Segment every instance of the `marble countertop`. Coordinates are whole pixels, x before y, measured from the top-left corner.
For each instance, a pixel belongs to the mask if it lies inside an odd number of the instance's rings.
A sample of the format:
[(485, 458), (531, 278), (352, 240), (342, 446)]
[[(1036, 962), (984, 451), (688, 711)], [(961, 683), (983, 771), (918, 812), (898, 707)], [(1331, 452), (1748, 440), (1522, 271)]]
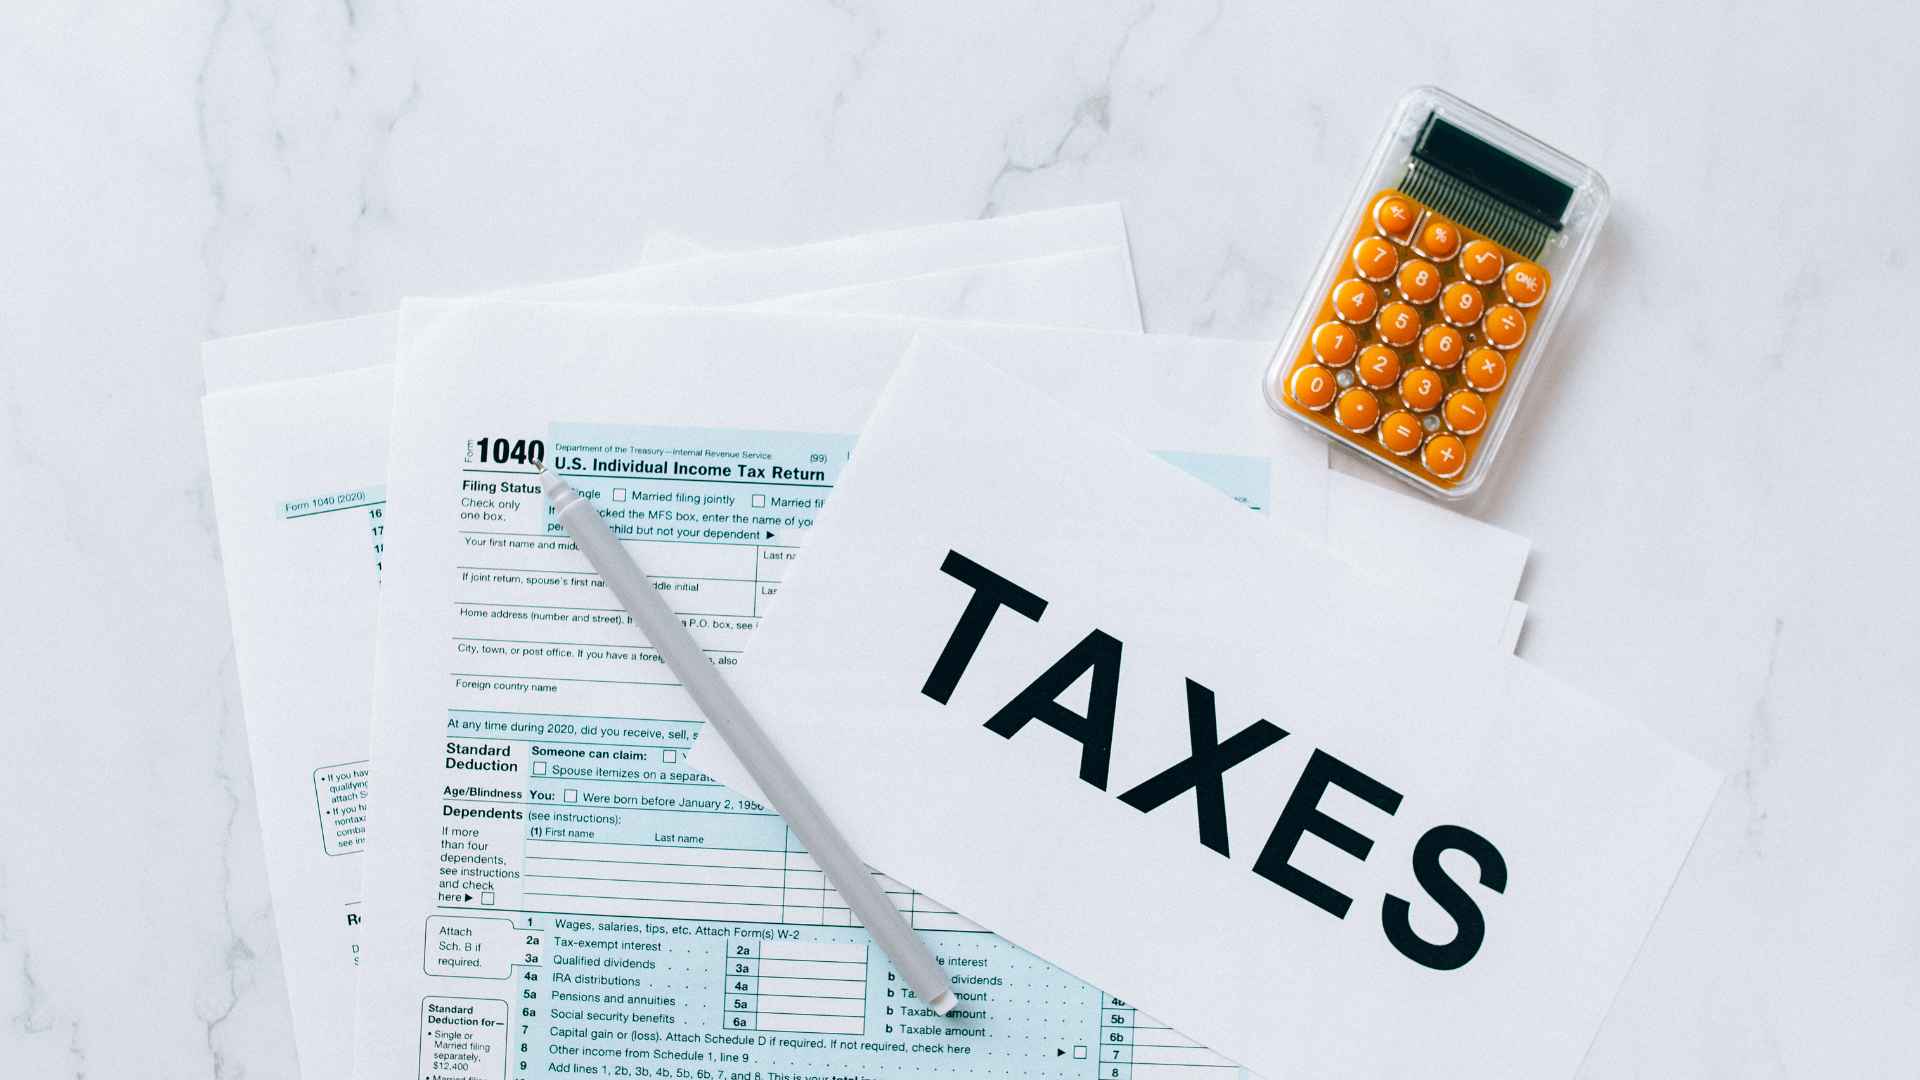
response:
[(1916, 483), (1911, 479), (1913, 183), (1920, 170), (1920, 79), (1910, 7), (1607, 5), (1556, 15), (1415, 5), (1298, 11), (1271, 4), (1045, 4), (769, 3), (719, 19), (699, 5), (264, 4), (247, 1), (90, 6), (22, 0), (0, 14), (0, 378), (0, 450), (17, 492), (0, 532), (0, 666), (10, 761), (0, 796), (0, 1072), (9, 1077), (290, 1077), (289, 1029), (252, 801), (199, 422), (201, 339), (390, 307), (406, 294), (467, 291), (628, 265), (654, 228), (741, 247), (1097, 200), (1124, 201), (1149, 329), (1223, 336), (1277, 336), (1394, 97), (1409, 83), (1437, 82), (1597, 164), (1610, 179), (1616, 207), (1537, 397), (1480, 513), (1533, 538), (1523, 656), (1652, 724), (1730, 775), (1708, 824), (1588, 1057), (1583, 1077), (1910, 1075), (1920, 1004), (1920, 769)]

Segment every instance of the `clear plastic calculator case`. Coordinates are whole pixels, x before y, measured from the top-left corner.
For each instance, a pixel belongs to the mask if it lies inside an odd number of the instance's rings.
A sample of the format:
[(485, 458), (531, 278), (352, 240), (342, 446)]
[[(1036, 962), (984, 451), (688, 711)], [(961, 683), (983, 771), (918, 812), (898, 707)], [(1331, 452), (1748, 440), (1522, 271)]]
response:
[(1551, 333), (1570, 300), (1610, 205), (1608, 190), (1597, 172), (1443, 91), (1425, 86), (1402, 96), (1263, 381), (1270, 406), (1373, 459), (1408, 483), (1441, 498), (1464, 499), (1483, 484), (1534, 375), (1546, 360)]

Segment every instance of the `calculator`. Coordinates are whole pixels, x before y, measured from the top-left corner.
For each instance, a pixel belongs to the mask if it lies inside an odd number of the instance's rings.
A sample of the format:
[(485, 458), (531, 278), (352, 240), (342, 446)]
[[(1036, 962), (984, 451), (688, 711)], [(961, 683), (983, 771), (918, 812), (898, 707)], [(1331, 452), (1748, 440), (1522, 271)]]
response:
[(1443, 91), (1423, 86), (1403, 96), (1344, 215), (1308, 292), (1264, 379), (1269, 405), (1372, 459), (1404, 481), (1443, 499), (1465, 499), (1483, 483), (1590, 253), (1611, 200), (1600, 174)]

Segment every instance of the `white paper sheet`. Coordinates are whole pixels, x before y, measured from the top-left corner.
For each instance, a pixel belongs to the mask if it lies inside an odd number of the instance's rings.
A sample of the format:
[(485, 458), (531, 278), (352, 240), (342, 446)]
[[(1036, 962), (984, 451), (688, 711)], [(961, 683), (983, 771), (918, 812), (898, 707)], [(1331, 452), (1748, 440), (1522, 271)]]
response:
[[(1139, 311), (1126, 248), (1105, 248), (1000, 264), (991, 275), (974, 269), (924, 274), (883, 283), (861, 285), (788, 296), (738, 306), (751, 310), (881, 315), (1046, 326), (1139, 330)], [(1054, 285), (1062, 279), (1078, 282), (1081, 287), (1064, 293)]]
[[(788, 852), (776, 818), (725, 810), (674, 759), (697, 723), (676, 687), (662, 685), (618, 617), (605, 617), (590, 573), (547, 574), (572, 552), (546, 536), (545, 506), (520, 491), (484, 488), (527, 476), (509, 457), (522, 439), (543, 439), (559, 462), (590, 442), (681, 449), (676, 461), (732, 461), (717, 450), (770, 446), (782, 465), (834, 467), (915, 329), (899, 322), (479, 302), (412, 305), (395, 411), (393, 552), (382, 608), (375, 756), (381, 766), (367, 884), (370, 957), (361, 996), (362, 1076), (389, 1075), (419, 1067), (421, 1050), (445, 1039), (493, 1061), (454, 1027), (464, 1005), (532, 972), (543, 980), (581, 955), (564, 913), (616, 916), (618, 926), (661, 925), (665, 939), (706, 950), (699, 926), (795, 934), (803, 947), (866, 948), (857, 930), (794, 930), (845, 918), (802, 854)], [(1221, 401), (1219, 385), (1253, 385), (1265, 350), (1240, 343), (944, 326), (937, 332), (994, 341), (1039, 382), (1110, 413), (1150, 443), (1200, 452), (1179, 461), (1259, 503), (1276, 472), (1250, 455), (1293, 456), (1292, 429)], [(672, 480), (616, 470), (589, 485), (633, 529), (689, 528), (693, 535), (665, 544), (676, 601), (725, 663), (777, 588), (822, 493), (713, 486), (672, 502)], [(970, 1066), (1029, 1075), (1083, 1075), (1090, 1065), (1034, 1040), (1070, 1029), (1083, 1050), (1103, 1036), (1106, 1001), (1090, 988), (978, 936), (965, 921), (903, 889), (917, 916), (965, 937), (977, 961), (1028, 989), (1031, 1014), (1056, 1027), (966, 1037)], [(594, 798), (523, 757), (534, 737), (545, 769), (556, 742), (579, 738), (595, 752), (638, 755), (626, 791), (641, 800), (561, 824)], [(490, 964), (465, 978), (460, 943), (511, 929), (540, 940), (534, 965)], [(724, 1034), (737, 1017), (725, 997), (688, 991), (672, 1015), (676, 1030)], [(857, 1015), (834, 1020), (878, 1041), (887, 1030), (885, 969), (874, 964)], [(1491, 644), (1504, 621), (1507, 597), (1462, 598), (1462, 624)], [(661, 985), (704, 987), (709, 954), (670, 951), (659, 960)], [(500, 859), (497, 878), (434, 862), (449, 821), (464, 829), (462, 858)], [(1221, 1067), (1220, 1059), (1127, 1009), (1125, 1014), (1190, 1064)], [(858, 1056), (866, 1075), (922, 1076), (928, 1057)], [(803, 1072), (850, 1060), (832, 1047), (780, 1063)], [(498, 431), (508, 464), (478, 460), (472, 437)], [(475, 773), (446, 761), (507, 762), (520, 771)], [(571, 1036), (532, 1049), (535, 1071), (570, 1041)], [(507, 758), (467, 755), (465, 747), (508, 746)], [(449, 818), (478, 810), (511, 812), (519, 818)], [(542, 995), (533, 1006), (544, 1024), (555, 1000)]]
[[(1080, 316), (1050, 317), (1043, 305), (1039, 317), (1024, 316), (1014, 321), (1133, 330), (1141, 329), (1123, 219), (1118, 204), (1102, 204), (886, 232), (770, 250), (699, 257), (607, 275), (516, 290), (511, 296), (552, 300), (721, 306), (756, 302), (797, 293), (844, 288), (939, 272), (971, 270), (987, 265), (1080, 252), (1117, 253), (1125, 280), (1125, 302), (1099, 302), (1101, 317), (1122, 308), (1124, 323), (1086, 322)], [(396, 313), (380, 314), (211, 341), (202, 348), (208, 393), (276, 379), (297, 378), (366, 366), (369, 354), (389, 363), (398, 324)], [(904, 313), (870, 297), (863, 308), (835, 304), (832, 310)], [(1077, 304), (1078, 288), (1052, 297), (1063, 305)], [(1049, 277), (1050, 289), (1086, 279)], [(1115, 271), (1102, 270), (1102, 280), (1086, 287), (1110, 286)], [(983, 317), (961, 309), (950, 317)], [(913, 314), (932, 314), (920, 307)]]
[[(1270, 356), (1270, 343), (1232, 340), (863, 316), (839, 318), (836, 333), (878, 335), (902, 351), (916, 335), (999, 356), (1022, 370), (1041, 372), (1053, 392), (1076, 401), (1154, 401), (1156, 426), (1169, 446), (1253, 447), (1272, 469), (1270, 489), (1288, 502), (1277, 524), (1327, 548), (1364, 574), (1440, 600), (1453, 612), (1460, 631), (1484, 641), (1509, 639), (1515, 615), (1510, 602), (1530, 546), (1522, 537), (1415, 497), (1327, 470), (1324, 437), (1297, 424), (1277, 421), (1257, 392), (1236, 396), (1233, 386), (1255, 386)], [(535, 304), (504, 305), (487, 314), (466, 301), (412, 301), (406, 334), (423, 334), (440, 319), (515, 318), (525, 316), (565, 326), (569, 305), (553, 305), (534, 317)], [(680, 309), (627, 305), (583, 305), (590, 318), (647, 318)], [(877, 386), (850, 386), (850, 393), (871, 395)]]
[[(299, 1054), (309, 1077), (348, 1075), (352, 1013), (369, 749), (373, 636), (385, 509), (384, 487), (392, 396), (391, 350), (398, 316), (375, 316), (208, 343), (209, 382), (227, 386), (276, 377), (275, 372), (316, 370), (331, 373), (237, 388), (208, 396), (204, 408), (215, 499), (261, 825)], [(902, 307), (982, 318), (1047, 319), (1050, 313), (1020, 290), (1054, 298), (1060, 319), (1074, 325), (1120, 329), (1137, 326), (1137, 309), (1123, 248), (932, 273), (903, 281), (841, 288), (811, 303), (824, 310)], [(795, 262), (791, 279), (753, 275), (768, 287), (845, 275)], [(914, 234), (893, 242), (921, 264), (946, 252), (914, 250), (926, 240)], [(708, 269), (706, 281), (727, 281)]]
[[(1108, 203), (885, 232), (780, 248), (698, 256), (602, 276), (558, 283), (526, 291), (526, 299), (593, 302), (642, 298), (662, 304), (735, 305), (795, 290), (795, 275), (808, 275), (803, 290), (812, 291), (911, 276), (937, 271), (1103, 248), (1129, 249), (1120, 205)], [(1129, 256), (1127, 281), (1134, 280)]]
[[(850, 315), (897, 315), (935, 319), (977, 319), (991, 323), (1029, 323), (1043, 327), (1105, 327), (1126, 320), (1139, 330), (1140, 312), (1133, 279), (1133, 260), (1123, 245), (1116, 264), (1112, 247), (1025, 260), (1003, 268), (1007, 272), (988, 279), (962, 271), (916, 275), (878, 284), (860, 284), (736, 306), (755, 311), (828, 311)], [(638, 256), (642, 266), (712, 257), (713, 249), (675, 233), (654, 233)], [(1112, 277), (1111, 286), (1073, 298), (1050, 296), (1041, 275), (1058, 272), (1062, 263), (1091, 263), (1084, 273)], [(1077, 320), (1069, 316), (1079, 306), (1122, 294), (1130, 297), (1126, 311), (1099, 311)], [(993, 310), (993, 317), (978, 317), (972, 309)]]
[(1502, 652), (1516, 652), (1528, 608), (1525, 603), (1516, 601), (1512, 604), (1509, 622), (1502, 636)]
[(209, 460), (259, 821), (298, 1056), (305, 1077), (347, 1076), (351, 1065), (350, 1037), (359, 949), (361, 854), (366, 844), (371, 645), (384, 536), (384, 489), (392, 368), (377, 367), (211, 395), (202, 402)]
[[(1221, 505), (1210, 491), (1024, 382), (940, 343), (921, 343), (901, 369), (734, 683), (860, 853), (881, 868), (1268, 1076), (1569, 1076), (1577, 1066), (1701, 823), (1719, 781), (1697, 761), (1477, 638), (1457, 636), (1448, 613), (1366, 580), (1327, 554)], [(743, 778), (722, 744), (703, 738), (693, 763), (718, 778)]]

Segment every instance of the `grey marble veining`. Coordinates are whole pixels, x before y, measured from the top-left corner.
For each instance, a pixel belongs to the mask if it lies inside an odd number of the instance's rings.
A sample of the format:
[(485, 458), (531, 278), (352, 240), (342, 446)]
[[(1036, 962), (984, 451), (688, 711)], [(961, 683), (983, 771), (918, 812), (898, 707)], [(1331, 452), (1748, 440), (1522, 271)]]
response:
[(1582, 1070), (1589, 1077), (1903, 1075), (1914, 1069), (1904, 1033), (1920, 1021), (1920, 891), (1915, 578), (1909, 272), (1920, 233), (1906, 193), (1920, 162), (1913, 14), (1901, 5), (1635, 5), (1504, 12), (1444, 4), (1300, 9), (1271, 4), (760, 4), (716, 18), (703, 5), (203, 2), (101, 8), (28, 0), (0, 13), (0, 239), (0, 443), (13, 493), (0, 535), (0, 672), (11, 765), (0, 788), (0, 1076), (277, 1078), (293, 1076), (199, 434), (197, 345), (203, 337), (387, 308), (409, 293), (451, 293), (613, 269), (631, 261), (656, 226), (736, 247), (1104, 199), (1125, 201), (1146, 318), (1154, 331), (1269, 337), (1281, 329), (1394, 95), (1416, 81), (1445, 85), (1602, 168), (1617, 200), (1607, 233), (1481, 513), (1534, 539), (1523, 655), (1646, 722), (1729, 773), (1717, 806)]

